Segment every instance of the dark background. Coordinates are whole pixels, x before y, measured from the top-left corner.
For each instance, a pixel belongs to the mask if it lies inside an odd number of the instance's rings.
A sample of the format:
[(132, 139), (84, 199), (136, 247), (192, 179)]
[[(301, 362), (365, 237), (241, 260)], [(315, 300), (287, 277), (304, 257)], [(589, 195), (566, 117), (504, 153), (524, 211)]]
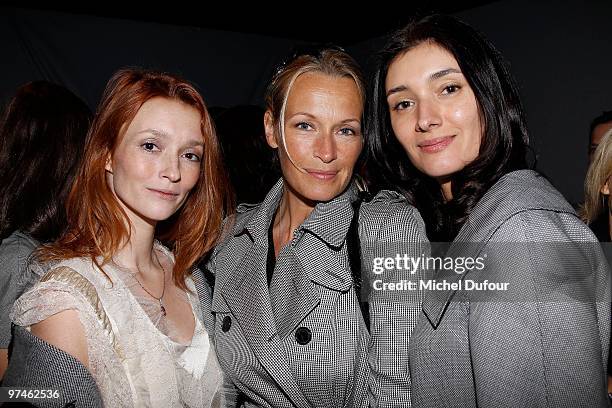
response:
[(582, 184), (587, 165), (588, 129), (591, 119), (605, 110), (612, 110), (612, 1), (549, 1), (501, 0), (497, 1), (441, 2), (405, 2), (376, 4), (361, 8), (337, 5), (333, 9), (311, 3), (299, 3), (283, 6), (264, 3), (257, 5), (222, 4), (209, 9), (203, 4), (187, 6), (176, 3), (164, 3), (158, 8), (152, 8), (152, 2), (139, 7), (132, 5), (37, 6), (21, 3), (19, 8), (5, 4), (0, 9), (0, 98), (5, 101), (19, 85), (31, 80), (44, 79), (65, 85), (95, 108), (105, 84), (114, 71), (122, 66), (135, 65), (178, 73), (197, 84), (209, 106), (261, 105), (263, 91), (274, 67), (296, 43), (333, 42), (343, 45), (369, 72), (369, 57), (382, 43), (384, 34), (408, 21), (413, 14), (434, 11), (454, 14), (484, 32), (505, 55), (518, 81), (526, 108), (532, 140), (539, 157), (538, 169), (548, 176), (571, 203), (582, 201)]

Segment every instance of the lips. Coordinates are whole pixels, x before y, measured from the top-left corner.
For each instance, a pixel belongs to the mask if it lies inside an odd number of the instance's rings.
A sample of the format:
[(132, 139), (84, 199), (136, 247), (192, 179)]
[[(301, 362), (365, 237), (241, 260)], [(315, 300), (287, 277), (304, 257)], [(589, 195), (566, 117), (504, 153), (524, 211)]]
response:
[(306, 169), (307, 172), (313, 177), (319, 180), (324, 180), (324, 181), (333, 179), (338, 173), (338, 171), (327, 171), (312, 169)]
[(428, 153), (435, 153), (444, 150), (453, 140), (455, 136), (447, 136), (430, 139), (421, 142), (417, 145), (423, 152)]
[(179, 193), (171, 191), (171, 190), (146, 188), (150, 191), (159, 197), (165, 200), (171, 201), (176, 199), (179, 195)]

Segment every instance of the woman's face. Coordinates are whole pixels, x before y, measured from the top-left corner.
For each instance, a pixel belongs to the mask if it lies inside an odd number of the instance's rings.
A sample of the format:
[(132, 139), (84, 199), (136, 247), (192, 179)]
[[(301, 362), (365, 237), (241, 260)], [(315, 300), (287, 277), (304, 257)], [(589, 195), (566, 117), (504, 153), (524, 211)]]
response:
[(363, 145), (361, 126), (361, 121), (363, 106), (361, 96), (353, 79), (333, 76), (315, 72), (308, 72), (297, 77), (287, 99), (284, 128), (286, 145), (284, 149), (280, 135), (276, 132), (271, 113), (266, 111), (265, 122), (267, 141), (271, 147), (278, 148), (281, 168), (288, 190), (305, 202), (329, 201), (343, 192), (352, 178), (353, 170)]
[(461, 170), (478, 156), (483, 133), (477, 101), (473, 92), (452, 54), (434, 43), (425, 42), (396, 57), (389, 66), (385, 86), (392, 127), (397, 139), (404, 148), (413, 165), (423, 173), (438, 180), (441, 184), (446, 197), (447, 189), (450, 194), (450, 179), (453, 174)]
[(108, 161), (106, 167), (108, 184), (122, 206), (133, 221), (135, 216), (153, 224), (168, 218), (181, 207), (198, 180), (203, 152), (203, 137), (200, 124), (202, 115), (194, 108), (176, 100), (157, 97), (149, 100), (143, 104), (127, 128), (123, 137)]

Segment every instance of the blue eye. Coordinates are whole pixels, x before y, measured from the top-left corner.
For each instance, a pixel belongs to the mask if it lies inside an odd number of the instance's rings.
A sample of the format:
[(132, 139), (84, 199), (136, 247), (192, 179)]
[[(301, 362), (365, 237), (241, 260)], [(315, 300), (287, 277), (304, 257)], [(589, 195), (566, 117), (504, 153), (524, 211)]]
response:
[(355, 135), (356, 133), (356, 131), (354, 129), (347, 127), (339, 130), (339, 132), (343, 135), (348, 135), (346, 136)]
[(296, 124), (296, 128), (297, 128), (301, 130), (308, 130), (312, 129), (312, 125), (306, 122), (300, 122)]

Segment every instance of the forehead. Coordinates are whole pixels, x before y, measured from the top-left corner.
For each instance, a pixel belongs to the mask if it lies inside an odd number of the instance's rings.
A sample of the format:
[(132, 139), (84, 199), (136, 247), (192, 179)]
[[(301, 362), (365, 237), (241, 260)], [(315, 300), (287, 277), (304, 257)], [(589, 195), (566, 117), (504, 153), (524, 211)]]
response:
[(169, 120), (178, 115), (182, 117), (200, 118), (200, 112), (194, 107), (179, 100), (163, 97), (154, 97), (144, 102), (138, 110), (131, 122), (141, 121), (145, 119)]
[(343, 77), (325, 74), (318, 72), (307, 72), (298, 76), (295, 80), (287, 98), (287, 111), (295, 111), (317, 109), (326, 109), (332, 107), (336, 109), (344, 108), (354, 110), (354, 109), (361, 110), (363, 107), (362, 97), (354, 80), (350, 77)]
[(459, 70), (459, 65), (456, 59), (449, 51), (437, 44), (432, 42), (424, 42), (396, 56), (391, 62), (388, 69), (386, 80), (386, 87), (389, 88), (399, 85), (403, 82), (410, 81), (426, 80), (434, 73), (446, 69), (451, 68)]
[(122, 145), (127, 142), (127, 138), (131, 140), (142, 135), (149, 135), (158, 136), (170, 141), (175, 141), (180, 144), (186, 140), (195, 140), (199, 141), (203, 140), (202, 126), (201, 128), (202, 117), (198, 109), (181, 101), (174, 99), (162, 97), (154, 97), (144, 102), (141, 106), (132, 120), (122, 126), (118, 142)]
[(593, 131), (591, 135), (591, 143), (595, 144), (599, 144), (603, 136), (608, 130), (612, 129), (612, 121), (608, 122), (599, 124), (593, 128)]

